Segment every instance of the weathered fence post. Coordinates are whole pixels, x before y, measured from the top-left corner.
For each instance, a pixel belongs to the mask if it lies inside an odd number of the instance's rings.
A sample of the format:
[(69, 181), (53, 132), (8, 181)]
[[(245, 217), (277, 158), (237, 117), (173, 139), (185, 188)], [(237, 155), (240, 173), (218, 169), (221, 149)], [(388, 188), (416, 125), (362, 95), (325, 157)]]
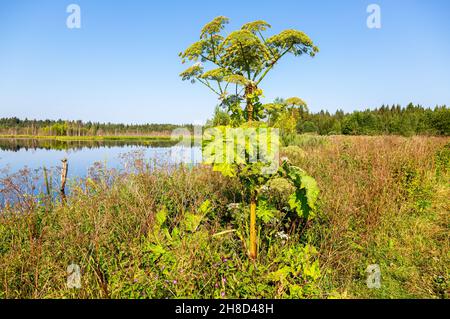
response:
[(44, 165), (43, 169), (45, 184), (46, 188), (46, 192), (48, 196), (49, 198), (51, 194), (50, 186), (49, 184), (48, 173), (46, 167)]
[(67, 159), (63, 159), (62, 161), (61, 180), (61, 186), (60, 191), (63, 202), (65, 202), (66, 198), (65, 189), (66, 182), (68, 170), (68, 163)]

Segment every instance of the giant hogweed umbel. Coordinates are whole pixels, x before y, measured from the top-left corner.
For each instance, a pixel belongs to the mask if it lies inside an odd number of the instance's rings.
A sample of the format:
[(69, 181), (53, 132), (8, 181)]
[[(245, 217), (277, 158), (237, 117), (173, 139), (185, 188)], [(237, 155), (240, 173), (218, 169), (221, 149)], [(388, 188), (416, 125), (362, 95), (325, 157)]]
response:
[[(262, 122), (268, 112), (269, 106), (261, 104), (260, 99), (263, 93), (259, 85), (279, 61), (283, 57), (288, 54), (296, 56), (308, 55), (314, 57), (319, 50), (305, 33), (297, 30), (289, 29), (267, 38), (262, 34), (271, 26), (265, 21), (256, 21), (245, 24), (242, 28), (227, 34), (223, 34), (225, 26), (228, 22), (228, 18), (221, 16), (214, 19), (202, 28), (199, 40), (179, 54), (183, 63), (190, 61), (195, 63), (180, 74), (183, 80), (202, 83), (219, 96), (220, 104), (230, 115), (232, 127), (237, 128), (258, 130), (266, 129), (266, 123)], [(203, 159), (212, 164), (215, 170), (220, 171), (226, 176), (237, 177), (242, 181), (247, 190), (250, 203), (249, 256), (253, 260), (257, 258), (257, 235), (256, 226), (258, 197), (261, 189), (273, 178), (281, 178), (285, 179), (294, 186), (295, 191), (289, 198), (289, 206), (302, 217), (311, 219), (318, 193), (316, 181), (300, 169), (291, 165), (284, 160), (277, 170), (270, 174), (264, 173), (268, 163), (264, 161), (249, 161), (255, 146), (242, 140), (244, 152), (232, 155), (235, 160), (231, 162), (218, 161), (214, 154), (209, 158)], [(218, 143), (212, 139), (205, 139), (203, 147), (208, 147), (210, 142)], [(227, 127), (219, 127), (215, 130), (225, 131)]]

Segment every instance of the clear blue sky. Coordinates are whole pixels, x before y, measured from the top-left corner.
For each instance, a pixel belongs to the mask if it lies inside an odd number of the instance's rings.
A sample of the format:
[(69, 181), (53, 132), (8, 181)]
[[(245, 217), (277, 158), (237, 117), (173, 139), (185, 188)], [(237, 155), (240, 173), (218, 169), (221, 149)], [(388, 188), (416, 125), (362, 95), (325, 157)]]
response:
[[(450, 0), (360, 0), (276, 1), (272, 0), (244, 1), (208, 1), (68, 0), (0, 0), (0, 117), (80, 119), (107, 122), (141, 123), (148, 122), (195, 123), (204, 122), (212, 113), (218, 99), (202, 86), (182, 82), (178, 75), (186, 66), (181, 65), (177, 54), (197, 39), (202, 26), (218, 15), (224, 15), (232, 19), (228, 30), (239, 27), (245, 22), (262, 19), (272, 24), (271, 34), (287, 28), (295, 28), (306, 32), (322, 50), (315, 58), (286, 58), (262, 84), (267, 101), (277, 97), (300, 96), (308, 102), (312, 111), (326, 109), (332, 112), (339, 108), (349, 111), (396, 103), (404, 105), (411, 102), (433, 107), (437, 104), (450, 104)], [(66, 24), (66, 8), (71, 2), (81, 6), (81, 29), (67, 29)], [(381, 6), (382, 29), (368, 29), (366, 7), (374, 2)]]

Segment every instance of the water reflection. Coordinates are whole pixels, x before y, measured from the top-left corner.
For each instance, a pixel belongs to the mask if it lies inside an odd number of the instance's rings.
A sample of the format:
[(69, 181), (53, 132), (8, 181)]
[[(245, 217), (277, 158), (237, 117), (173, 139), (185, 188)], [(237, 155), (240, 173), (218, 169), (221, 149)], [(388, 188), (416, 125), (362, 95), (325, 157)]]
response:
[(132, 140), (97, 141), (68, 141), (25, 139), (0, 139), (0, 209), (8, 202), (19, 202), (23, 200), (28, 200), (26, 194), (38, 195), (46, 192), (45, 171), (53, 189), (57, 189), (60, 180), (61, 160), (66, 158), (69, 164), (68, 175), (68, 185), (69, 193), (71, 182), (88, 176), (93, 177), (98, 173), (115, 172), (138, 170), (150, 170), (162, 167), (175, 167), (181, 163), (192, 166), (201, 162), (201, 148), (168, 140), (150, 140), (146, 141)]
[(77, 150), (97, 148), (129, 147), (134, 147), (138, 146), (143, 147), (159, 147), (164, 148), (173, 147), (179, 143), (176, 141), (172, 141), (169, 139), (155, 139), (142, 141), (140, 140), (118, 140), (96, 141), (92, 140), (80, 141), (69, 141), (50, 139), (24, 139), (11, 138), (7, 139), (0, 139), (0, 150), (7, 151), (17, 152), (21, 150), (36, 150), (40, 149), (47, 150)]
[(123, 168), (123, 159), (121, 155), (138, 151), (142, 152), (142, 157), (144, 161), (152, 163), (177, 164), (178, 163), (195, 164), (201, 161), (201, 148), (168, 140), (150, 140), (146, 141), (132, 140), (98, 141), (68, 141), (25, 139), (0, 139), (0, 172), (14, 173), (24, 168), (32, 169), (53, 168), (59, 166), (63, 158), (67, 158), (69, 162), (69, 177), (85, 177), (90, 166), (97, 162), (101, 162), (110, 168)]

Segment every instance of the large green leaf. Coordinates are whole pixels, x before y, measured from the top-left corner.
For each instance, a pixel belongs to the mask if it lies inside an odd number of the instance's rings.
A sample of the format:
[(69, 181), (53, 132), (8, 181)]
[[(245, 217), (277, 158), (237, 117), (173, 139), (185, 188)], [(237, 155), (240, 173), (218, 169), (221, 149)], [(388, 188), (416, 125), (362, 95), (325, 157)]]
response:
[(268, 223), (275, 217), (276, 210), (268, 205), (266, 201), (259, 201), (258, 204), (256, 212), (257, 218), (261, 219), (263, 222), (267, 224)]
[(166, 220), (167, 216), (167, 210), (164, 208), (157, 212), (156, 217), (156, 221), (158, 226), (162, 226)]
[(315, 179), (310, 176), (303, 176), (301, 179), (301, 188), (305, 189), (306, 190), (306, 194), (308, 205), (311, 209), (315, 209), (315, 204), (317, 200), (319, 193), (319, 188)]
[(187, 212), (185, 215), (183, 222), (185, 230), (191, 232), (195, 232), (198, 228), (204, 216)]
[(314, 178), (306, 174), (306, 172), (299, 168), (291, 165), (285, 162), (282, 167), (283, 168), (287, 178), (290, 179), (296, 188), (296, 191), (291, 195), (289, 199), (289, 203), (290, 207), (296, 211), (298, 215), (306, 219), (312, 219), (315, 215), (316, 202), (318, 198), (319, 193), (319, 189), (317, 183)]

